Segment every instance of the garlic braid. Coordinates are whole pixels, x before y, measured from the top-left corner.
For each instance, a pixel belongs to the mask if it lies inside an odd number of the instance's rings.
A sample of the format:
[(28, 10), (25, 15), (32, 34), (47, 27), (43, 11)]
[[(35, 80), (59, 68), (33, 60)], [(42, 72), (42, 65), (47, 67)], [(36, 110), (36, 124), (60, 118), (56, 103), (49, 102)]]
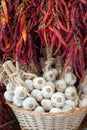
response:
[(55, 58), (51, 58), (45, 62), (45, 66), (44, 71), (46, 72), (51, 68), (54, 63), (55, 65)]

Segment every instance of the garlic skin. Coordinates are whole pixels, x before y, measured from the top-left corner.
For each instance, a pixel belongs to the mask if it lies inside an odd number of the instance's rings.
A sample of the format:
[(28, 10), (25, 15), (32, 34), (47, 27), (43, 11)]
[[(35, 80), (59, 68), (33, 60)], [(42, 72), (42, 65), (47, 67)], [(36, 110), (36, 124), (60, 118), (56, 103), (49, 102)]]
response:
[(52, 87), (50, 86), (52, 85), (45, 85), (42, 89), (42, 93), (43, 97), (49, 99), (47, 98), (51, 98), (52, 94), (53, 96), (54, 91)]
[(58, 73), (57, 69), (53, 68), (51, 69), (56, 76), (58, 75)]
[(27, 89), (29, 89), (30, 93), (33, 89), (33, 81), (28, 79), (26, 80), (25, 81), (25, 82), (28, 87)]
[(16, 106), (21, 107), (23, 104), (23, 100), (19, 99), (15, 96), (13, 98), (13, 102)]
[(62, 92), (64, 92), (66, 88), (66, 81), (65, 83), (64, 79), (59, 79), (61, 80), (57, 80), (56, 85), (56, 90)]
[(76, 98), (77, 94), (76, 88), (73, 86), (68, 86), (70, 87), (66, 88), (65, 93), (65, 97), (70, 100), (74, 100)]
[(50, 113), (54, 113), (61, 112), (63, 111), (59, 108), (52, 108), (50, 111)]
[(50, 85), (53, 89), (55, 92), (55, 86), (53, 82), (48, 81), (47, 83), (46, 81), (46, 85)]
[(87, 94), (81, 94), (80, 99), (82, 100), (86, 98), (87, 98)]
[(80, 96), (76, 95), (76, 98), (73, 100), (75, 104), (75, 107), (77, 107), (79, 103), (79, 97)]
[(34, 110), (37, 104), (36, 100), (32, 97), (30, 97), (26, 98), (23, 102), (23, 105), (24, 109), (32, 111), (33, 110)]
[(65, 74), (64, 79), (66, 83), (70, 85), (74, 85), (76, 83), (77, 79), (76, 77), (73, 73), (69, 72)]
[(50, 111), (48, 110), (52, 109), (52, 107), (51, 100), (49, 99), (42, 99), (41, 104), (45, 111)]
[(87, 94), (87, 84), (85, 84), (82, 90), (83, 93), (86, 94)]
[(74, 101), (70, 100), (66, 100), (65, 103), (65, 104), (70, 106), (74, 109), (75, 108), (75, 104)]
[(61, 92), (57, 92), (53, 94), (51, 98), (51, 102), (53, 106), (58, 108), (63, 106), (65, 102), (65, 95)]
[(73, 109), (71, 105), (67, 104), (65, 104), (62, 109), (62, 112), (66, 112), (72, 110)]
[(87, 98), (82, 99), (84, 100), (79, 100), (79, 106), (80, 108), (83, 107), (87, 106)]
[(34, 78), (33, 82), (34, 88), (38, 89), (42, 89), (43, 87), (46, 83), (45, 79), (42, 77), (36, 77), (38, 78)]
[(36, 112), (45, 112), (43, 108), (44, 107), (38, 106), (33, 110)]
[(15, 90), (15, 92), (14, 92), (16, 97), (20, 99), (25, 99), (27, 97), (27, 93), (28, 93), (26, 88), (22, 86), (18, 86)]
[(34, 89), (31, 93), (31, 94), (37, 101), (41, 101), (43, 99), (42, 92), (40, 90)]
[(15, 88), (15, 86), (11, 83), (13, 82), (9, 82), (6, 86), (6, 90), (10, 92), (8, 93), (14, 94)]
[(55, 81), (56, 77), (56, 74), (50, 69), (49, 71), (45, 72), (44, 71), (43, 77), (48, 81)]
[(13, 100), (13, 98), (14, 94), (12, 94), (7, 91), (5, 91), (4, 96), (6, 100), (12, 102)]

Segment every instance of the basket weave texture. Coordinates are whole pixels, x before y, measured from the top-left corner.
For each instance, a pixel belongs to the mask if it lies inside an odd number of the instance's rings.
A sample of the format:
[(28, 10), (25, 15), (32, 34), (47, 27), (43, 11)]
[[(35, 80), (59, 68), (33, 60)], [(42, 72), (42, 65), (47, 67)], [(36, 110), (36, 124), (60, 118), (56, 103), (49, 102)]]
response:
[(17, 107), (13, 104), (9, 103), (10, 108), (11, 107), (15, 114), (20, 124), (20, 127), (21, 125), (24, 129), (25, 130), (77, 130), (81, 123), (87, 112), (87, 107), (84, 107), (77, 110), (73, 110), (68, 112), (58, 113), (41, 113), (31, 112), (27, 111), (22, 108), (19, 108)]

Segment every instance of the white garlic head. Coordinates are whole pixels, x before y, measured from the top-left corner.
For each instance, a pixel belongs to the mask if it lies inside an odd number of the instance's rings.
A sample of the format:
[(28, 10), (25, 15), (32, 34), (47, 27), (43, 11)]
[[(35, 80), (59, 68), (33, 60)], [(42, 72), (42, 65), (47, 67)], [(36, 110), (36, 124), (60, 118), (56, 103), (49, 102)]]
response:
[(43, 108), (44, 107), (38, 106), (33, 110), (36, 112), (45, 112)]
[(42, 94), (44, 98), (51, 98), (52, 94), (53, 96), (54, 90), (51, 85), (45, 85), (42, 89)]
[(45, 72), (44, 71), (43, 77), (48, 81), (55, 81), (56, 77), (56, 74), (50, 69), (49, 71)]
[(23, 105), (24, 109), (28, 110), (32, 111), (30, 110), (34, 110), (37, 104), (36, 100), (32, 97), (30, 97), (26, 98), (23, 102)]
[(41, 101), (43, 99), (42, 92), (40, 90), (36, 89), (34, 89), (31, 93), (31, 94), (37, 101)]
[(50, 113), (54, 113), (61, 112), (63, 111), (59, 108), (52, 108), (50, 111)]
[(15, 96), (7, 91), (5, 91), (4, 96), (6, 100), (12, 102), (13, 100), (13, 96)]
[(74, 100), (76, 98), (77, 94), (77, 92), (75, 86), (68, 86), (70, 87), (66, 88), (65, 93), (65, 97), (70, 100)]
[(53, 89), (55, 92), (55, 86), (53, 82), (49, 81), (45, 83), (47, 84), (45, 85), (50, 85)]
[(53, 94), (51, 98), (51, 102), (53, 106), (59, 108), (57, 107), (62, 107), (64, 105), (65, 101), (65, 95), (61, 92), (57, 92)]
[(33, 82), (34, 88), (38, 89), (42, 89), (43, 87), (46, 83), (45, 79), (42, 77), (36, 77), (38, 78), (34, 78)]
[(73, 73), (69, 72), (65, 74), (64, 79), (66, 83), (70, 85), (74, 85), (76, 83), (77, 79), (76, 77)]
[(23, 104), (23, 100), (22, 99), (18, 99), (15, 95), (13, 98), (13, 102), (16, 106), (21, 107)]
[(10, 92), (8, 93), (14, 94), (15, 88), (15, 87), (12, 82), (9, 82), (6, 86), (6, 90)]
[(71, 105), (67, 104), (65, 104), (62, 109), (62, 112), (66, 112), (72, 110), (73, 109)]
[(87, 98), (82, 99), (84, 100), (79, 100), (79, 106), (80, 108), (83, 107), (87, 106)]
[(87, 94), (87, 84), (85, 84), (82, 90), (83, 93), (86, 94)]
[(27, 89), (31, 92), (33, 89), (33, 81), (28, 79), (26, 80), (25, 81), (25, 82), (28, 87)]
[(57, 77), (58, 73), (57, 69), (53, 68), (51, 69), (55, 74)]
[(27, 89), (26, 88), (22, 86), (18, 86), (15, 90), (15, 96), (20, 99), (25, 99), (27, 96)]
[(64, 92), (66, 88), (66, 81), (65, 83), (64, 79), (59, 79), (61, 80), (57, 80), (56, 85), (56, 90), (62, 92)]
[(50, 111), (48, 110), (52, 109), (52, 107), (51, 100), (49, 99), (42, 99), (41, 104), (45, 111)]
[(74, 101), (70, 100), (66, 100), (65, 103), (66, 104), (72, 107), (73, 108), (75, 108), (75, 105)]

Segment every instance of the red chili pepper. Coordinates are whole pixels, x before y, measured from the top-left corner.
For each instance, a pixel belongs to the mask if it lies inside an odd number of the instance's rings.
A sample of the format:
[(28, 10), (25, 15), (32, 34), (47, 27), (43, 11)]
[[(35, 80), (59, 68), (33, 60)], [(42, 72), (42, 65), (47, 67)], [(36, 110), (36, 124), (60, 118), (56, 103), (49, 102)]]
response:
[(75, 48), (75, 50), (73, 54), (72, 60), (73, 64), (73, 67), (75, 71), (76, 76), (80, 79), (81, 79), (81, 76), (79, 75), (79, 71), (78, 73), (76, 62), (77, 64), (77, 56), (78, 48)]
[(57, 38), (55, 34), (54, 32), (50, 38), (51, 38), (51, 51), (53, 51), (56, 43), (57, 42)]
[(59, 51), (61, 47), (61, 43), (59, 41), (58, 44), (57, 48), (53, 54), (54, 56), (57, 55), (57, 54)]
[(58, 0), (55, 0), (55, 8), (57, 12), (58, 10)]
[(73, 8), (72, 6), (71, 15), (71, 22), (73, 31), (76, 31), (81, 38), (82, 38), (82, 34), (81, 33), (77, 27), (75, 22), (75, 18), (76, 6), (74, 6)]
[(53, 26), (49, 26), (49, 29), (56, 34), (56, 35), (61, 43), (65, 46), (66, 46), (66, 44), (58, 30), (59, 29), (57, 29)]
[(57, 16), (56, 20), (58, 23), (61, 29), (65, 31), (66, 32), (70, 32), (67, 28), (66, 30), (66, 26), (65, 28), (62, 23)]

